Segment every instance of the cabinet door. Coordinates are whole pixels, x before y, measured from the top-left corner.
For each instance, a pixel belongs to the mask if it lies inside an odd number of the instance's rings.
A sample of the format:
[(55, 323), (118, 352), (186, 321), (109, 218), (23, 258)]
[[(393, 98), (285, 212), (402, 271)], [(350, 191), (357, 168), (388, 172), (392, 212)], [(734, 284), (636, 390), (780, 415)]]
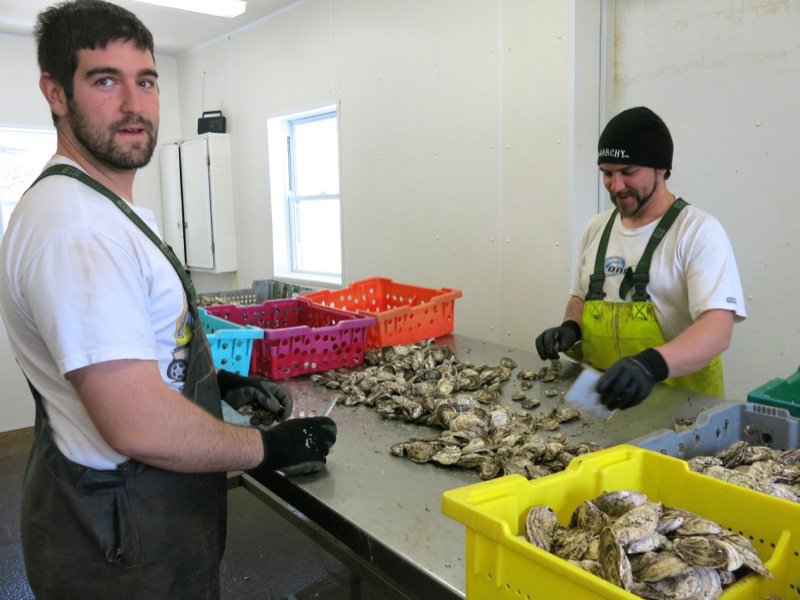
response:
[(210, 190), (209, 183), (209, 161), (207, 140), (202, 138), (187, 141), (181, 144), (180, 150), (186, 257), (186, 265), (189, 269), (196, 268), (211, 270), (215, 269)]
[(179, 146), (175, 143), (161, 147), (159, 152), (162, 199), (162, 208), (164, 227), (164, 239), (185, 266), (186, 263), (184, 240), (184, 227), (181, 186)]

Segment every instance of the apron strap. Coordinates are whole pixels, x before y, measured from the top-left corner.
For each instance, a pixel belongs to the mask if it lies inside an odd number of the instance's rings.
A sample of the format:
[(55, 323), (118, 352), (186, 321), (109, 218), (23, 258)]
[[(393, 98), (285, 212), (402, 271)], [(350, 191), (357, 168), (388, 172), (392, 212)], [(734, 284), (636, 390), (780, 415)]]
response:
[(608, 243), (613, 226), (614, 220), (618, 211), (614, 209), (606, 225), (602, 234), (596, 257), (594, 271), (591, 276), (585, 300), (602, 300), (606, 295), (603, 289), (605, 278), (604, 265)]
[(649, 269), (654, 252), (681, 211), (689, 203), (678, 197), (662, 217), (651, 236), (635, 270), (628, 269), (620, 285), (619, 295), (623, 300), (632, 287), (634, 291), (631, 301), (638, 302), (648, 301), (650, 297), (647, 291), (647, 286), (649, 282)]
[(64, 164), (58, 164), (45, 169), (33, 183), (34, 186), (42, 178), (52, 175), (64, 175), (78, 180), (110, 199), (162, 252), (172, 265), (179, 277), (186, 293), (190, 312), (194, 316), (196, 312), (196, 305), (197, 295), (193, 284), (187, 272), (177, 257), (168, 245), (152, 231), (144, 221), (133, 211), (128, 203), (112, 191), (81, 170), (72, 166)]
[[(626, 272), (620, 285), (619, 296), (624, 300), (630, 290), (634, 289), (633, 301), (645, 301), (649, 299), (649, 295), (646, 290), (649, 280), (649, 270), (653, 253), (681, 211), (689, 203), (678, 197), (662, 217), (651, 236), (635, 271), (629, 267)], [(596, 257), (594, 270), (590, 278), (585, 300), (602, 300), (606, 295), (603, 289), (605, 278), (604, 265), (609, 239), (617, 213), (616, 208), (612, 213), (605, 227), (600, 240)]]

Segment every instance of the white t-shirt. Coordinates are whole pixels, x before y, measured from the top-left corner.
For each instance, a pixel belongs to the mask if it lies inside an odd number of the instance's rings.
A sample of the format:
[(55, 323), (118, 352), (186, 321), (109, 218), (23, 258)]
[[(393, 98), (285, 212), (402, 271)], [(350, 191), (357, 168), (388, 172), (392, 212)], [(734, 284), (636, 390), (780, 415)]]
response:
[[(667, 341), (673, 339), (690, 325), (702, 313), (711, 309), (724, 309), (733, 311), (738, 322), (746, 317), (745, 304), (741, 281), (730, 241), (720, 223), (707, 213), (689, 204), (682, 210), (653, 254), (649, 271), (650, 279), (647, 289), (655, 306), (658, 320)], [(621, 302), (619, 290), (625, 271), (629, 266), (635, 269), (659, 220), (645, 226), (631, 229), (624, 226), (617, 215), (612, 229), (604, 263), (606, 301)], [(584, 298), (588, 288), (589, 278), (593, 272), (600, 239), (613, 209), (592, 217), (583, 233), (580, 246), (581, 256), (571, 294)], [(625, 299), (630, 302), (630, 292)]]
[[(111, 448), (97, 431), (65, 374), (81, 367), (116, 359), (157, 360), (164, 381), (176, 390), (182, 390), (190, 334), (186, 298), (178, 275), (163, 254), (129, 218), (106, 197), (75, 179), (58, 175), (47, 177), (26, 192), (14, 210), (0, 247), (0, 309), (13, 350), (23, 371), (42, 396), (56, 444), (66, 457), (79, 464), (100, 469), (111, 469), (128, 459)], [(131, 206), (138, 216), (158, 234), (152, 210)], [(57, 163), (78, 164), (56, 155), (47, 166)]]

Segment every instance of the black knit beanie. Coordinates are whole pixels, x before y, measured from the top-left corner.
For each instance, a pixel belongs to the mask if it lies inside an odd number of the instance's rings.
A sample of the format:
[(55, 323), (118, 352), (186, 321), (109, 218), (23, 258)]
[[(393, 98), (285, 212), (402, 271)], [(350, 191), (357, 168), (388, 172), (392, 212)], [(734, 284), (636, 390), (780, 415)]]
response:
[(668, 128), (658, 115), (646, 107), (636, 107), (621, 112), (609, 121), (600, 136), (598, 144), (598, 164), (604, 163), (629, 164), (670, 170), (672, 168), (673, 142)]

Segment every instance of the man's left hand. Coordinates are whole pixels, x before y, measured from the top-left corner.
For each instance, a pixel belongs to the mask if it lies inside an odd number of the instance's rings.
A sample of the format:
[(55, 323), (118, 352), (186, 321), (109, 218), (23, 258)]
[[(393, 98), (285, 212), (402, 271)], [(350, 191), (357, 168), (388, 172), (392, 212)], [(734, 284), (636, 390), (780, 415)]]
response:
[(262, 419), (263, 424), (268, 425), (275, 421), (283, 421), (292, 414), (293, 402), (291, 394), (286, 388), (263, 377), (251, 376), (243, 376), (224, 370), (218, 370), (217, 379), (223, 399), (233, 408), (237, 410), (246, 405), (253, 405), (260, 408), (268, 414), (267, 422)]
[(601, 402), (610, 409), (626, 409), (635, 406), (649, 396), (654, 385), (668, 376), (668, 366), (659, 352), (650, 348), (636, 355), (620, 359), (609, 368), (600, 378), (597, 383), (596, 388), (601, 395)]

